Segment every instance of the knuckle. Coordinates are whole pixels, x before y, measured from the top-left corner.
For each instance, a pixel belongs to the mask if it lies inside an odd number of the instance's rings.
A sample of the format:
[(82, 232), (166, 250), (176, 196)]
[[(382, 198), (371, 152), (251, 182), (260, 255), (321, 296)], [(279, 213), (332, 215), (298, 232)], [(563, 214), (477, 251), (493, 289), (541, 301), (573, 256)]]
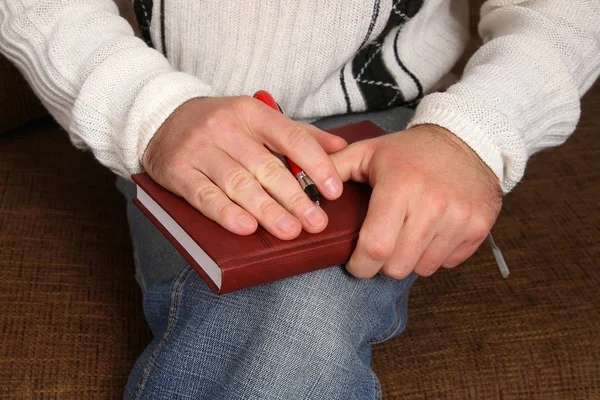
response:
[(198, 203), (200, 207), (206, 207), (218, 197), (221, 191), (215, 186), (211, 185), (204, 185), (197, 188), (194, 197)]
[(306, 144), (310, 137), (310, 136), (302, 126), (298, 124), (295, 124), (288, 128), (286, 135), (285, 135), (287, 147), (293, 149), (300, 147), (305, 144)]
[(414, 193), (424, 195), (426, 191), (425, 182), (429, 181), (426, 175), (419, 171), (415, 171), (414, 173), (412, 172), (406, 176), (402, 177), (401, 183), (403, 187), (408, 188)]
[(427, 243), (430, 241), (433, 234), (433, 226), (435, 222), (433, 219), (423, 221), (422, 227), (418, 230), (410, 237), (403, 244), (409, 249), (417, 249), (421, 243)]
[(466, 223), (471, 217), (472, 212), (472, 208), (470, 204), (465, 202), (459, 202), (453, 206), (452, 213), (452, 219), (455, 223), (462, 224)]
[(218, 132), (229, 132), (233, 130), (233, 125), (231, 121), (231, 114), (224, 109), (216, 109), (209, 114), (204, 121), (204, 125), (211, 131)]
[(373, 260), (378, 261), (384, 261), (388, 259), (391, 255), (393, 251), (393, 246), (379, 239), (372, 239), (370, 240), (365, 240), (363, 247), (364, 251), (367, 256)]
[(446, 210), (448, 205), (448, 200), (447, 196), (443, 193), (436, 192), (431, 195), (428, 200), (430, 212), (433, 216), (438, 217), (442, 216)]
[(385, 268), (383, 272), (385, 273), (383, 274), (387, 276), (390, 278), (397, 280), (401, 280), (407, 278), (410, 273), (410, 271), (401, 268), (396, 266), (396, 267)]
[(379, 141), (375, 140), (375, 138), (372, 138), (349, 144), (349, 146), (354, 145), (358, 146), (362, 146), (365, 150), (366, 153), (367, 151), (370, 155), (371, 154), (376, 150), (380, 143)]
[(227, 214), (227, 210), (229, 209), (230, 204), (223, 204), (218, 207), (215, 212), (216, 216), (219, 221), (224, 219), (225, 218)]
[(244, 172), (236, 172), (231, 174), (226, 181), (227, 193), (233, 194), (237, 194), (250, 189), (254, 187), (254, 179), (248, 174)]
[(276, 180), (282, 176), (284, 172), (287, 172), (284, 165), (278, 159), (274, 159), (262, 164), (260, 168), (258, 169), (257, 174), (259, 181), (264, 182), (272, 182)]
[(235, 210), (235, 208), (234, 204), (230, 202), (226, 202), (225, 204), (219, 206), (215, 213), (217, 222), (218, 221), (225, 221), (233, 215), (235, 215), (231, 213)]
[(485, 219), (481, 218), (476, 218), (471, 229), (472, 234), (472, 238), (474, 242), (479, 243), (483, 241), (489, 233), (491, 226)]
[(241, 104), (254, 104), (256, 100), (252, 97), (248, 95), (239, 95), (237, 96), (233, 99)]
[[(324, 155), (324, 158), (320, 158), (318, 162), (313, 165), (313, 169), (323, 175), (328, 177), (330, 176), (334, 176), (338, 173), (330, 158)], [(314, 178), (317, 177), (310, 175)]]
[(231, 98), (231, 104), (234, 108), (243, 112), (251, 112), (255, 111), (258, 104), (258, 101), (252, 97), (247, 95), (234, 96), (236, 97)]
[(303, 191), (299, 190), (291, 194), (288, 200), (288, 201), (292, 208), (299, 208), (301, 205), (306, 203), (308, 198), (306, 194)]
[(252, 96), (246, 95), (240, 95), (235, 97), (235, 102), (242, 106), (252, 106), (257, 104), (257, 101)]
[(272, 212), (274, 215), (277, 210), (279, 206), (278, 205), (274, 200), (269, 197), (267, 197), (264, 199), (259, 201), (257, 205), (257, 209), (260, 215), (265, 216), (269, 215)]

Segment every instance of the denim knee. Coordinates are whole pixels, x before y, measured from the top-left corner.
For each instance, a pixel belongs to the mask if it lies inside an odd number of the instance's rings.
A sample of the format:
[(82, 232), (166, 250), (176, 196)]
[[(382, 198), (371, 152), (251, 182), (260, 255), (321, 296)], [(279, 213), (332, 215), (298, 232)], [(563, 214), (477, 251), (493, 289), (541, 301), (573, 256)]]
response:
[(145, 314), (156, 338), (137, 363), (128, 385), (129, 395), (139, 394), (141, 398), (173, 397), (186, 394), (198, 398), (264, 399), (377, 398), (378, 383), (370, 368), (370, 343), (395, 334), (405, 317), (399, 315), (399, 299), (404, 298), (411, 282), (394, 281), (381, 277), (370, 280), (358, 280), (348, 275), (342, 267), (336, 267), (216, 297), (188, 266), (168, 285), (164, 284), (150, 288), (145, 297)]

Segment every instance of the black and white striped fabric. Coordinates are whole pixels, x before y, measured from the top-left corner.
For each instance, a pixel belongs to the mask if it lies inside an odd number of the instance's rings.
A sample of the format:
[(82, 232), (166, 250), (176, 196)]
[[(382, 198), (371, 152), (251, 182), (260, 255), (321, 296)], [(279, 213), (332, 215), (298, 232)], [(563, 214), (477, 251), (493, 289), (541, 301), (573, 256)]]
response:
[[(383, 42), (394, 28), (401, 27), (417, 14), (423, 4), (423, 0), (395, 0), (393, 4), (385, 27), (375, 40), (368, 42), (372, 33), (372, 29), (380, 15), (381, 1), (375, 1), (370, 28), (360, 50), (351, 62), (346, 68), (351, 68), (353, 78), (358, 86), (366, 104), (366, 110), (379, 110), (402, 105), (410, 105), (423, 96), (423, 89), (421, 83), (414, 73), (406, 68), (397, 50), (397, 46), (393, 46), (395, 60), (403, 71), (411, 78), (418, 90), (417, 98), (406, 99), (400, 88), (384, 62), (382, 52)], [(344, 92), (347, 105), (347, 112), (352, 112), (353, 108), (347, 92), (344, 69), (340, 73), (340, 83)], [(394, 36), (394, 42), (397, 42), (400, 32), (399, 28)]]

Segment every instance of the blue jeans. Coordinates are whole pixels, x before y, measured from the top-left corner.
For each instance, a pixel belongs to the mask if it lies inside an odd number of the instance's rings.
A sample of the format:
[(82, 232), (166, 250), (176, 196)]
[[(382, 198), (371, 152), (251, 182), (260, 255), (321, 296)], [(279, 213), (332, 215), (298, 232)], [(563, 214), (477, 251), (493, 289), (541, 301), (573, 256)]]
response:
[[(220, 296), (216, 296), (171, 245), (131, 202), (135, 192), (135, 184), (120, 178), (117, 184), (128, 200), (128, 216), (133, 244), (137, 278), (144, 293), (144, 313), (153, 334), (153, 340), (138, 359), (130, 375), (124, 395), (124, 399), (258, 399), (262, 400), (341, 399), (381, 399), (380, 385), (370, 366), (372, 344), (382, 342), (402, 332), (406, 325), (408, 290), (416, 278), (414, 274), (403, 280), (394, 280), (380, 275), (368, 280), (359, 280), (348, 274), (341, 265)], [(323, 128), (369, 119), (388, 131), (396, 131), (403, 128), (412, 114), (412, 110), (400, 108), (381, 112), (331, 117), (314, 124)]]

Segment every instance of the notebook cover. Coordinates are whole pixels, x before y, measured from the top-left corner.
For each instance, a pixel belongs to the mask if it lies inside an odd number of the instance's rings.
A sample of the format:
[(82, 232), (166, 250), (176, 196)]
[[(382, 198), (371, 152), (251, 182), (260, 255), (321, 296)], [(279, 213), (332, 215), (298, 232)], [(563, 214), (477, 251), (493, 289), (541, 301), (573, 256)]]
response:
[[(302, 231), (298, 237), (289, 241), (280, 240), (260, 227), (253, 234), (246, 236), (237, 235), (228, 231), (206, 217), (181, 198), (154, 182), (146, 173), (133, 175), (132, 179), (165, 210), (208, 255), (215, 261), (222, 271), (222, 283), (220, 291), (197, 263), (173, 237), (137, 199), (133, 201), (141, 210), (186, 259), (207, 283), (215, 293), (220, 294), (344, 263), (349, 259), (358, 239), (358, 232), (365, 218), (371, 191), (369, 185), (350, 182), (345, 182), (342, 196), (335, 201), (321, 200), (321, 205), (329, 218), (328, 226), (322, 233), (313, 234)], [(327, 131), (345, 138), (349, 143), (359, 140), (378, 136), (386, 132), (369, 121), (365, 121), (359, 123), (331, 129)]]

